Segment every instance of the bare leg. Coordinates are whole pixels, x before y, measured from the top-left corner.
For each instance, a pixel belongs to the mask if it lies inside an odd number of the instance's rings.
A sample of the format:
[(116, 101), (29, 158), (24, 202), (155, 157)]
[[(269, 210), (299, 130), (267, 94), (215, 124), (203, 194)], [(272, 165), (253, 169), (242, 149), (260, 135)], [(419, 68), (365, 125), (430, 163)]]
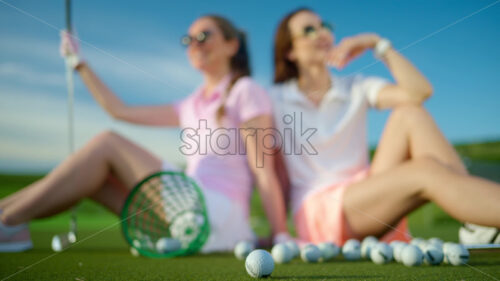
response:
[(391, 229), (400, 219), (426, 202), (431, 201), (435, 202), (449, 214), (457, 220), (466, 221), (482, 225), (500, 227), (500, 185), (496, 183), (472, 176), (462, 174), (444, 165), (439, 161), (429, 158), (423, 157), (405, 162), (392, 169), (372, 176), (360, 182), (353, 184), (346, 189), (344, 196), (344, 210), (353, 232), (362, 237), (368, 235), (380, 235)]
[(36, 188), (36, 184), (40, 181), (36, 181), (30, 185), (13, 193), (6, 197), (1, 199), (0, 202), (0, 210), (2, 210), (6, 208), (9, 205), (14, 202), (18, 199), (23, 197), (24, 194), (27, 194), (32, 190)]
[[(477, 206), (483, 197), (491, 196), (490, 200), (495, 200), (498, 196), (500, 189), (490, 187), (499, 185), (474, 177), (467, 177), (467, 172), (456, 152), (439, 130), (432, 118), (421, 106), (403, 106), (394, 110), (387, 123), (372, 164), (369, 178), (361, 183), (354, 184), (346, 190), (344, 206), (348, 220), (355, 233), (363, 235), (384, 233), (397, 223), (400, 219), (429, 200), (436, 202), (453, 216), (464, 219), (464, 216), (459, 214), (456, 209), (463, 205), (460, 200), (465, 200), (475, 206), (476, 210), (468, 214), (475, 223), (482, 220), (489, 225), (498, 224), (498, 221), (480, 218), (492, 213), (486, 209), (480, 208), (482, 212), (477, 211)], [(459, 196), (455, 198), (458, 188), (454, 190), (449, 188), (452, 184), (446, 181), (429, 184), (428, 179), (434, 177), (441, 179), (454, 173), (461, 178), (465, 177), (467, 182), (472, 181), (462, 194), (479, 191), (470, 198)], [(425, 188), (435, 188), (442, 191), (441, 197), (432, 197), (435, 192), (426, 192), (427, 196), (422, 195)], [(436, 171), (423, 166), (421, 162), (430, 162), (430, 166), (435, 167)], [(451, 196), (445, 192), (452, 192)], [(489, 187), (477, 187), (476, 185)], [(469, 201), (475, 199), (480, 201)]]
[(390, 169), (407, 160), (424, 156), (428, 156), (454, 169), (459, 173), (466, 174), (467, 171), (456, 151), (446, 139), (441, 132), (428, 112), (422, 106), (413, 106), (409, 105), (399, 107), (394, 109), (386, 125), (372, 162), (370, 173), (373, 175)]
[[(105, 132), (95, 138), (80, 150), (61, 164), (44, 178), (34, 184), (27, 193), (4, 208), (1, 219), (4, 223), (13, 225), (28, 221), (34, 218), (43, 217), (66, 209), (73, 205), (83, 198), (95, 195), (107, 182), (109, 175), (116, 175), (117, 179), (129, 189), (133, 187), (139, 180), (151, 173), (161, 169), (161, 161), (143, 149), (120, 136), (111, 132)], [(124, 202), (120, 202), (112, 205), (116, 206)], [(117, 201), (123, 199), (117, 197)]]
[(115, 214), (119, 216), (121, 212), (123, 205), (128, 194), (130, 189), (122, 183), (114, 176), (110, 175), (107, 180), (105, 185), (95, 193), (89, 197), (99, 203)]

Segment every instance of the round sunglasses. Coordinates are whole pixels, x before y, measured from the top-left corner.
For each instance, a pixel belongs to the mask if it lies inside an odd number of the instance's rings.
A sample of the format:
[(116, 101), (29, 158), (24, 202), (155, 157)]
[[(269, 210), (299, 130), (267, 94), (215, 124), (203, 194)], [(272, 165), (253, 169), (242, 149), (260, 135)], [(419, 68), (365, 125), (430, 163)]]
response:
[(196, 36), (185, 35), (182, 37), (181, 38), (181, 44), (186, 47), (190, 46), (192, 43), (196, 41), (197, 43), (202, 44), (207, 41), (212, 34), (212, 32), (208, 30), (206, 30), (194, 35)]
[(304, 37), (315, 38), (321, 30), (326, 30), (330, 32), (334, 32), (335, 28), (336, 27), (332, 24), (327, 22), (321, 22), (319, 29), (317, 26), (311, 25), (304, 26), (302, 32), (299, 36), (295, 36), (295, 38), (300, 37)]

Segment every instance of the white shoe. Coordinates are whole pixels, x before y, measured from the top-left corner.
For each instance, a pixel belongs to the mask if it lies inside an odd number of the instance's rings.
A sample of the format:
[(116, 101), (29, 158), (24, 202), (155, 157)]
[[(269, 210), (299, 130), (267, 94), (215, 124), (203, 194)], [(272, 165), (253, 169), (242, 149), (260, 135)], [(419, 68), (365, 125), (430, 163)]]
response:
[(19, 252), (28, 250), (33, 248), (32, 242), (30, 238), (29, 228), (28, 230), (27, 224), (22, 224), (14, 226), (10, 226), (4, 225), (0, 220), (0, 252)]
[(488, 227), (476, 225), (475, 224), (465, 223), (459, 230), (459, 240), (461, 244), (500, 244), (500, 230), (494, 227)]

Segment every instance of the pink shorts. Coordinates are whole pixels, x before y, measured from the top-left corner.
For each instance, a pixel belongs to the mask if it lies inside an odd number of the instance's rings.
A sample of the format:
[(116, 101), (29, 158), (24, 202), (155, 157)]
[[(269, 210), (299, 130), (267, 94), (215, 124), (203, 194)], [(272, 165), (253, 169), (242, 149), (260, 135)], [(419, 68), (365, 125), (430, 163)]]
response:
[[(319, 243), (327, 241), (336, 243), (338, 245), (343, 245), (346, 240), (353, 238), (353, 234), (348, 223), (343, 210), (343, 196), (344, 192), (349, 185), (364, 179), (368, 176), (369, 169), (364, 169), (356, 174), (348, 180), (325, 188), (307, 197), (299, 210), (294, 217), (296, 229), (299, 240), (306, 242)], [(409, 242), (411, 237), (408, 231), (407, 223), (407, 219), (403, 218), (399, 223), (395, 229), (385, 234), (381, 239), (381, 241), (389, 242), (395, 240), (399, 240)]]

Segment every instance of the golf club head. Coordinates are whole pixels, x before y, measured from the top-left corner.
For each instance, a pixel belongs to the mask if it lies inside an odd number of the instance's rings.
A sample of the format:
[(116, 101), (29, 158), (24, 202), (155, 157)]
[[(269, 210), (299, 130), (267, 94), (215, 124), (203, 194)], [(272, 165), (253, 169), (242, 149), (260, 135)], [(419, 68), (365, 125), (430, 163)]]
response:
[(66, 233), (60, 234), (54, 236), (52, 240), (51, 246), (54, 252), (60, 252), (68, 247), (72, 244), (76, 242), (76, 236), (74, 232), (70, 232)]

